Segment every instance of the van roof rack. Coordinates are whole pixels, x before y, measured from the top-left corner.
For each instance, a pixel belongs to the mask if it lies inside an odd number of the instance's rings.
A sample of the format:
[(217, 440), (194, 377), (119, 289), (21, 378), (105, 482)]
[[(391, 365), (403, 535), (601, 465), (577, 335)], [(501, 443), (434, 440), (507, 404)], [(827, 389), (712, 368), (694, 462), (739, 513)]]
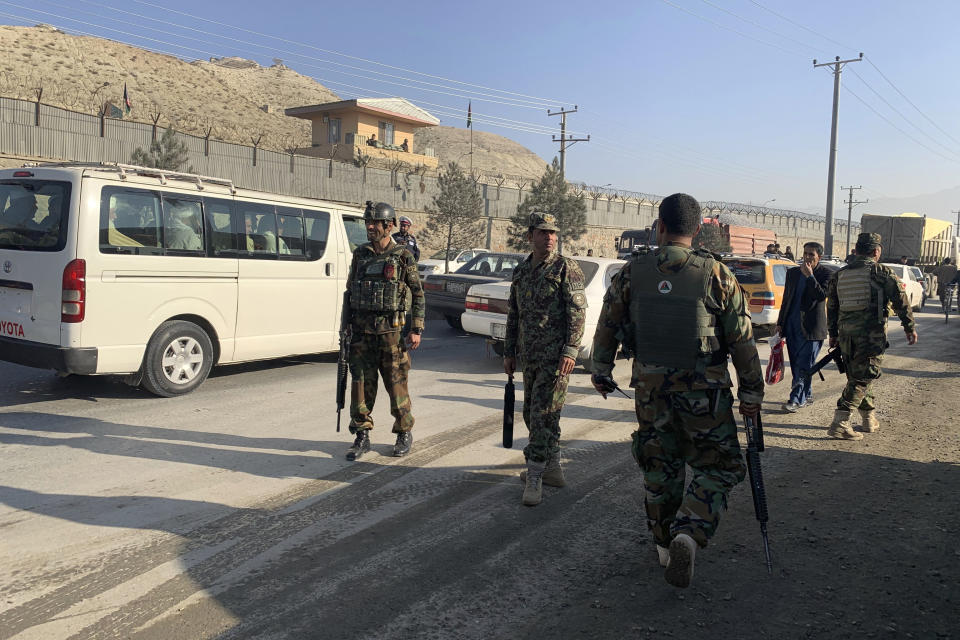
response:
[(59, 163), (45, 163), (39, 167), (76, 167), (117, 172), (122, 180), (126, 180), (128, 174), (132, 174), (150, 177), (157, 177), (164, 186), (168, 180), (180, 180), (194, 183), (198, 190), (204, 190), (205, 183), (222, 185), (228, 187), (232, 195), (236, 194), (237, 189), (231, 180), (177, 171), (113, 162), (63, 162)]

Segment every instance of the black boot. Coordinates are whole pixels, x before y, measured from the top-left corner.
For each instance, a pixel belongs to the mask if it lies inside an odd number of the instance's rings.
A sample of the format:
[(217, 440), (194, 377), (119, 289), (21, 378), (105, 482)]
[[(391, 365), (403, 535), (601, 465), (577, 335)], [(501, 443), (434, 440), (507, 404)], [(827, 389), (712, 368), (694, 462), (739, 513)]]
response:
[(409, 453), (413, 442), (412, 433), (409, 431), (398, 433), (393, 455), (396, 457), (403, 457)]
[(346, 459), (352, 461), (360, 459), (364, 454), (370, 451), (371, 447), (369, 436), (369, 429), (362, 429), (357, 431), (356, 438), (353, 444), (349, 449), (346, 455)]

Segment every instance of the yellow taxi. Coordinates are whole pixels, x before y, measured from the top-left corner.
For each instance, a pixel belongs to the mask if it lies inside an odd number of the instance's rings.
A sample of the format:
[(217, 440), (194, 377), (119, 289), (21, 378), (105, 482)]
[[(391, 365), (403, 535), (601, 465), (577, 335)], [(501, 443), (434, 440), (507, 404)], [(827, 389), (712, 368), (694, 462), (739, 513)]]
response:
[(747, 302), (753, 324), (768, 330), (776, 324), (784, 293), (787, 270), (798, 265), (796, 263), (785, 259), (772, 257), (730, 256), (722, 258), (723, 263), (730, 269), (747, 295)]

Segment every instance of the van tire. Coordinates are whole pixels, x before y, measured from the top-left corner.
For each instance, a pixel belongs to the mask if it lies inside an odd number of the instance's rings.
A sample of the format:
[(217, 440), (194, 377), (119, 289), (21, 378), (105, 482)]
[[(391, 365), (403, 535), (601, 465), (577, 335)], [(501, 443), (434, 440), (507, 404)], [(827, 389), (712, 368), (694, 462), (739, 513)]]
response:
[[(213, 363), (213, 345), (207, 333), (196, 324), (185, 321), (176, 320), (162, 323), (155, 332), (148, 343), (142, 367), (142, 386), (149, 392), (162, 397), (172, 397), (189, 393), (197, 387), (207, 378)], [(164, 366), (164, 356), (168, 357), (168, 365)]]

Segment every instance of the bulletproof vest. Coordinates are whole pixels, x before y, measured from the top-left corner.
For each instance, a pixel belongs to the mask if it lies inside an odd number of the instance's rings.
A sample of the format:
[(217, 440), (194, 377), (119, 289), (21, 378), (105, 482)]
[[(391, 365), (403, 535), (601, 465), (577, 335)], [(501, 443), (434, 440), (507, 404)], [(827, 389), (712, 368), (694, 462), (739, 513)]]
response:
[(871, 270), (867, 264), (861, 267), (848, 266), (837, 273), (837, 294), (839, 301), (839, 308), (842, 312), (866, 310), (870, 306), (871, 300)]
[(703, 356), (709, 353), (705, 338), (721, 336), (715, 317), (707, 311), (704, 301), (709, 291), (715, 259), (692, 252), (683, 268), (677, 273), (663, 274), (657, 268), (657, 254), (652, 252), (635, 258), (631, 265), (630, 280), (630, 317), (635, 329), (636, 358), (645, 364), (663, 367), (694, 370)]
[(403, 247), (397, 246), (382, 254), (376, 255), (356, 266), (357, 271), (351, 285), (350, 303), (353, 310), (366, 312), (393, 313), (406, 310), (406, 287), (402, 277), (404, 266), (402, 259)]

